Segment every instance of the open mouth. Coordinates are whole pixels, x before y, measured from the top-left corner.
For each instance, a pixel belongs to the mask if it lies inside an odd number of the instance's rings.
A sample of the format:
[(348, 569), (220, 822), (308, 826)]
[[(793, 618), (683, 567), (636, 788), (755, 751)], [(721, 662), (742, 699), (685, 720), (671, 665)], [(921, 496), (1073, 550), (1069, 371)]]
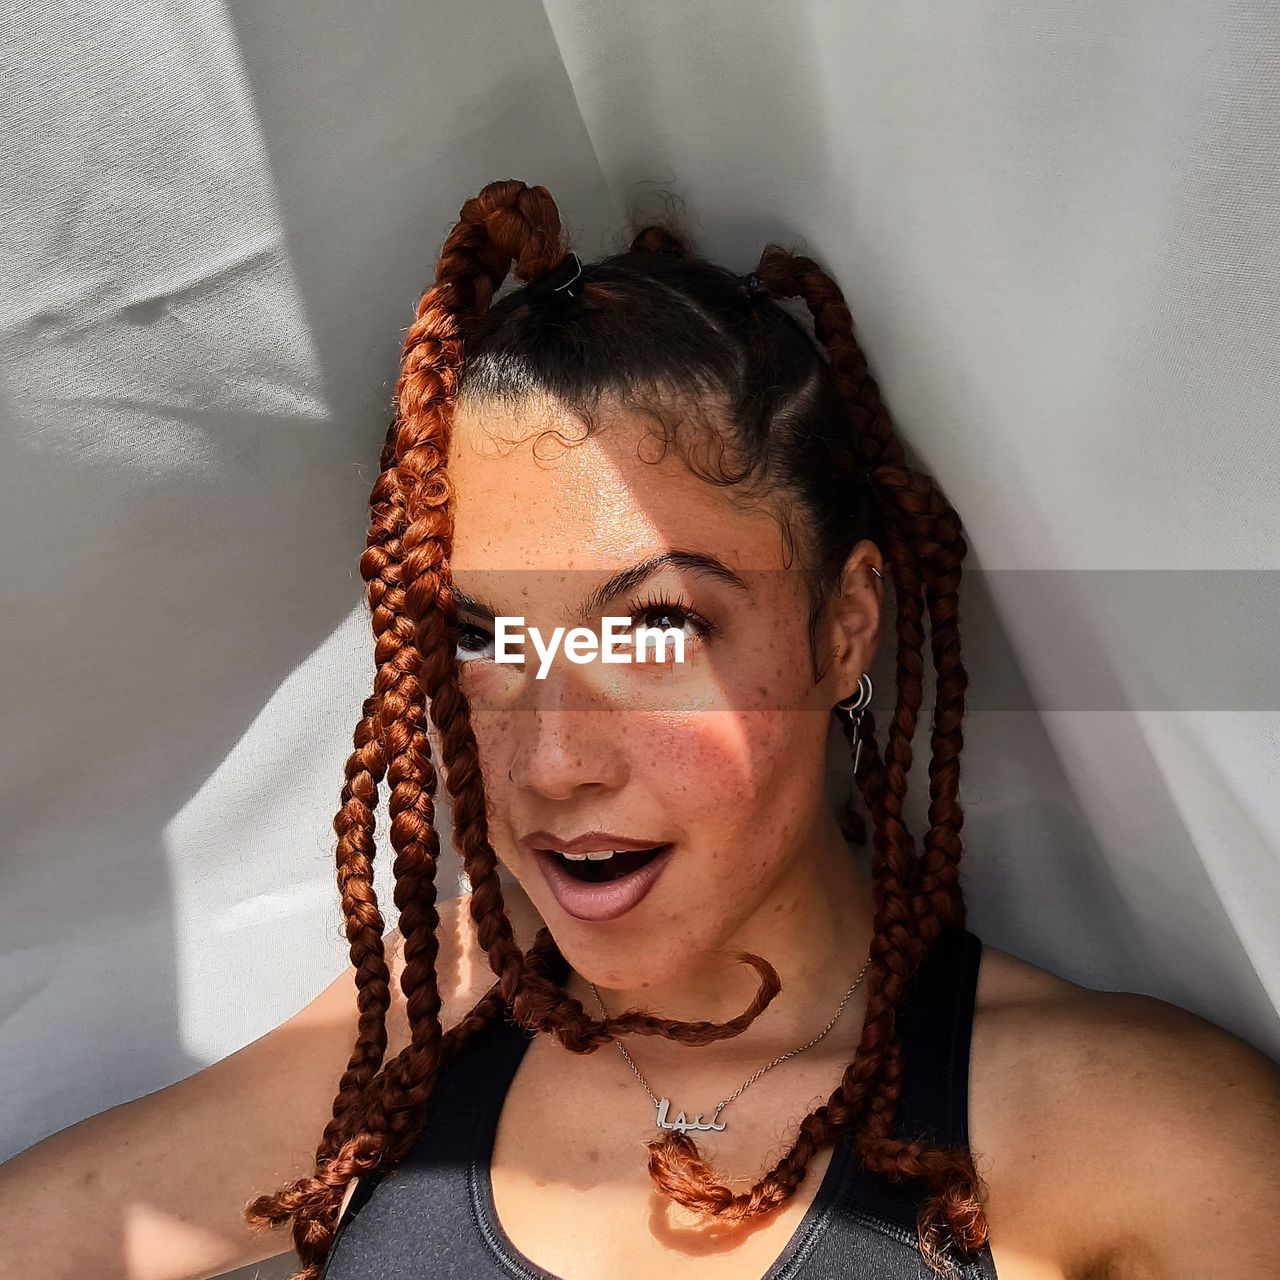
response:
[(669, 845), (660, 845), (646, 850), (634, 851), (619, 851), (572, 855), (556, 851), (546, 851), (549, 855), (558, 858), (565, 874), (584, 883), (598, 884), (620, 879), (644, 867)]
[(594, 922), (613, 920), (629, 911), (645, 898), (671, 860), (673, 845), (669, 843), (642, 850), (602, 851), (570, 856), (559, 850), (536, 849), (537, 862), (559, 906), (568, 914), (579, 920)]

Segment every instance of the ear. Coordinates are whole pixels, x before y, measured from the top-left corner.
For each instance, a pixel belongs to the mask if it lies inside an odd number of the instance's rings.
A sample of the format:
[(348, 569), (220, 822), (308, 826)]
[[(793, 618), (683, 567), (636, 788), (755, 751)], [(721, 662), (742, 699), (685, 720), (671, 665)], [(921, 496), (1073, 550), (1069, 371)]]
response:
[(883, 558), (875, 542), (864, 539), (855, 545), (845, 563), (837, 589), (828, 600), (823, 617), (823, 633), (828, 661), (822, 683), (832, 705), (855, 692), (859, 677), (871, 667), (879, 645), (884, 595), (884, 581), (874, 571), (885, 574)]

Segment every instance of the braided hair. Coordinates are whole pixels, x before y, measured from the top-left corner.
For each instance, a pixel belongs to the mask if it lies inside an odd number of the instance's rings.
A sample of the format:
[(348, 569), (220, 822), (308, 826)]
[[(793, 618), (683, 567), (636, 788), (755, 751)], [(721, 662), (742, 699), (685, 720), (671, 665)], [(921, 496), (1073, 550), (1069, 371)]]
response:
[[(908, 984), (945, 928), (961, 926), (959, 760), (967, 678), (959, 655), (958, 597), (965, 546), (959, 518), (930, 477), (909, 466), (854, 334), (851, 314), (837, 286), (814, 260), (768, 244), (747, 281), (696, 255), (675, 227), (653, 224), (633, 231), (626, 250), (585, 266), (549, 313), (535, 292), (569, 257), (555, 203), (545, 188), (503, 179), (464, 203), (407, 333), (361, 561), (375, 642), (376, 679), (357, 726), (335, 821), (337, 878), (358, 995), (358, 1033), (310, 1174), (247, 1205), (251, 1225), (291, 1225), (300, 1268), (290, 1280), (319, 1280), (350, 1180), (403, 1159), (425, 1126), (427, 1104), (442, 1067), (497, 1018), (553, 1033), (570, 1052), (588, 1053), (624, 1034), (656, 1035), (702, 1045), (742, 1032), (781, 989), (776, 972), (761, 956), (741, 955), (761, 975), (757, 994), (743, 1014), (722, 1023), (675, 1021), (638, 1010), (596, 1020), (563, 988), (567, 965), (545, 926), (526, 953), (515, 940), (491, 847), (478, 752), (458, 674), (451, 575), (452, 489), (446, 464), (453, 414), (461, 398), (513, 400), (546, 394), (584, 418), (610, 395), (679, 397), (683, 408), (717, 396), (726, 406), (733, 437), (707, 481), (787, 495), (804, 515), (811, 634), (853, 543), (870, 536), (881, 548), (895, 597), (897, 695), (881, 755), (871, 714), (845, 732), (863, 736), (855, 787), (869, 816), (874, 913), (865, 1016), (857, 1051), (827, 1101), (802, 1119), (794, 1143), (750, 1190), (736, 1193), (722, 1183), (687, 1133), (669, 1132), (649, 1143), (649, 1174), (664, 1195), (694, 1211), (733, 1222), (774, 1211), (796, 1192), (815, 1153), (848, 1132), (869, 1172), (923, 1186), (918, 1231), (922, 1257), (941, 1275), (988, 1239), (980, 1182), (968, 1150), (941, 1148), (896, 1132), (904, 1063), (893, 1023)], [(438, 978), (436, 774), (428, 738), (428, 715), (439, 736), (458, 849), (471, 885), (470, 916), (496, 981), (458, 1025), (443, 1029)], [(405, 963), (401, 980), (412, 1037), (403, 1052), (386, 1062), (390, 977), (374, 880), (374, 816), (384, 779)], [(904, 814), (912, 747), (924, 691), (924, 623), (927, 615), (935, 675), (930, 745), (928, 831), (917, 851)], [(845, 829), (858, 845), (868, 842), (867, 821), (852, 808)], [(808, 309), (813, 333), (781, 303), (791, 298)], [(523, 284), (498, 297), (510, 274)]]

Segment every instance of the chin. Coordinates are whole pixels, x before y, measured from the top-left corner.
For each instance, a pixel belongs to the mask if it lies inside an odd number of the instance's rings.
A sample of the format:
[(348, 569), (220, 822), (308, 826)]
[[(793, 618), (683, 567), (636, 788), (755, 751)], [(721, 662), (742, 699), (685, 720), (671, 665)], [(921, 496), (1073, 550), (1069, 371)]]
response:
[[(627, 991), (657, 989), (678, 983), (694, 970), (693, 954), (639, 955), (634, 944), (614, 945), (580, 934), (571, 938), (553, 934), (562, 953), (575, 972), (602, 989)], [(588, 1012), (598, 1015), (599, 1010), (588, 1004)], [(623, 1011), (619, 1008), (610, 1008), (609, 1012), (615, 1015)]]

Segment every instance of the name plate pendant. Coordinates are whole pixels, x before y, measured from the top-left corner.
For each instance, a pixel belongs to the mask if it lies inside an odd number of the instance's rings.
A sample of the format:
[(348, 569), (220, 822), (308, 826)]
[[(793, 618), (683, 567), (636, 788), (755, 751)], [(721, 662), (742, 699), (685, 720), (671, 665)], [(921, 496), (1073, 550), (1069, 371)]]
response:
[(656, 1124), (659, 1129), (684, 1133), (696, 1131), (722, 1131), (727, 1127), (719, 1118), (728, 1100), (717, 1105), (711, 1121), (705, 1121), (700, 1113), (695, 1120), (688, 1119), (683, 1111), (678, 1112), (673, 1118), (669, 1118), (670, 1101), (664, 1097), (656, 1102)]

